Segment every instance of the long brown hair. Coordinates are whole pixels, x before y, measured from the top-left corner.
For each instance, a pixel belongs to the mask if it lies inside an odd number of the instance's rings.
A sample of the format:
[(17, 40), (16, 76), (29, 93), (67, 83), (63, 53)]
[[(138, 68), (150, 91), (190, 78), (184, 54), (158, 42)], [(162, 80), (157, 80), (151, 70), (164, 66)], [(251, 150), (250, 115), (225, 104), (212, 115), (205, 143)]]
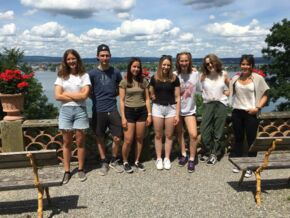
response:
[[(156, 75), (155, 74), (155, 79), (159, 81), (173, 82), (176, 78), (176, 77), (173, 73), (173, 65), (172, 56), (168, 55), (162, 55), (159, 61), (159, 62)], [(168, 76), (165, 77), (163, 73), (162, 72), (162, 64), (164, 60), (168, 60), (169, 61), (171, 65), (169, 71)]]
[(76, 50), (72, 49), (67, 49), (69, 50), (66, 50), (63, 56), (62, 62), (58, 71), (57, 76), (61, 78), (66, 79), (68, 78), (70, 73), (70, 69), (69, 65), (68, 65), (66, 60), (68, 55), (71, 54), (76, 57), (77, 61), (77, 75), (78, 75), (82, 76), (85, 72), (85, 69), (82, 62), (81, 58), (79, 54)]
[(140, 86), (143, 90), (145, 88), (143, 84), (144, 77), (142, 71), (142, 64), (140, 59), (136, 57), (132, 57), (129, 62), (129, 63), (127, 67), (127, 87), (131, 88), (132, 87), (133, 87), (133, 77), (134, 77), (131, 71), (131, 66), (132, 66), (134, 62), (139, 62), (140, 67), (140, 71), (139, 73), (134, 79), (135, 80), (138, 82), (139, 88)]
[(202, 70), (203, 74), (208, 75), (210, 74), (210, 72), (207, 67), (206, 59), (209, 58), (209, 59), (217, 73), (220, 75), (222, 75), (222, 63), (220, 59), (214, 54), (210, 54), (206, 55), (203, 59)]
[(179, 75), (181, 72), (181, 67), (179, 62), (180, 60), (181, 55), (185, 55), (187, 56), (189, 61), (189, 65), (187, 69), (187, 72), (185, 73), (190, 74), (192, 71), (192, 64), (193, 66), (192, 60), (192, 56), (190, 52), (181, 52), (177, 54), (176, 57), (176, 70)]

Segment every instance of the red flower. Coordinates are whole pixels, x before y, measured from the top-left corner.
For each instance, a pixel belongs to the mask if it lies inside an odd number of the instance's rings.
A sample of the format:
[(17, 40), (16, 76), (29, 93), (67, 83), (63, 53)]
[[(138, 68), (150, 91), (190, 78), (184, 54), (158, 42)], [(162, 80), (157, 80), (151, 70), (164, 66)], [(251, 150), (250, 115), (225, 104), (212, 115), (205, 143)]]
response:
[(143, 72), (142, 70), (143, 73), (142, 73), (145, 78), (149, 79), (150, 77), (150, 70), (149, 72), (147, 68), (143, 68)]
[(19, 89), (22, 89), (26, 87), (29, 87), (29, 84), (25, 81), (18, 83), (17, 86)]
[(6, 69), (5, 72), (0, 72), (0, 93), (7, 94), (13, 94), (27, 92), (28, 90), (30, 80), (34, 75), (34, 73), (24, 74), (19, 70), (15, 69), (17, 70)]
[(253, 71), (253, 72), (258, 74), (262, 76), (263, 77), (265, 77), (266, 76), (264, 72), (262, 70), (256, 69), (255, 68), (251, 70)]

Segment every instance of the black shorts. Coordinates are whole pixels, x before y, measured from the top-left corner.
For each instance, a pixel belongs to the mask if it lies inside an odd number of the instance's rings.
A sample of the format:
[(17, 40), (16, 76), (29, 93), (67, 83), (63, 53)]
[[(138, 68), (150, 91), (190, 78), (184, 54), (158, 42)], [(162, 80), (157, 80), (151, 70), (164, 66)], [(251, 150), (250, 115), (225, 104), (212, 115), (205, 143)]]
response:
[(92, 125), (93, 129), (95, 132), (96, 136), (103, 137), (105, 136), (105, 133), (108, 127), (111, 132), (112, 136), (122, 137), (122, 128), (121, 119), (118, 111), (116, 109), (115, 111), (109, 112), (97, 112), (93, 113), (92, 120)]
[(146, 106), (142, 106), (144, 107), (135, 107), (137, 108), (129, 107), (125, 107), (125, 116), (127, 120), (129, 123), (144, 122), (148, 119), (147, 118), (148, 115)]

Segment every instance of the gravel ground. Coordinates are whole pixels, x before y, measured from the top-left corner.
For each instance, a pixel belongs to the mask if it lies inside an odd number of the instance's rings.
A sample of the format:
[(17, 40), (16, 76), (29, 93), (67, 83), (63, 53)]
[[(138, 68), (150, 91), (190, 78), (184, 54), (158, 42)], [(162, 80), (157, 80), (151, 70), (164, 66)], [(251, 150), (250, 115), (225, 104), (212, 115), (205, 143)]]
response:
[[(262, 172), (262, 179), (266, 178), (262, 183), (262, 206), (258, 208), (254, 202), (255, 180), (254, 176), (245, 180), (241, 187), (236, 186), (240, 175), (231, 172), (232, 166), (225, 156), (221, 161), (214, 166), (207, 166), (203, 163), (199, 163), (196, 167), (196, 172), (191, 174), (187, 173), (186, 167), (179, 167), (176, 159), (173, 163), (172, 169), (168, 171), (157, 171), (153, 160), (144, 163), (146, 168), (145, 172), (136, 171), (132, 174), (118, 174), (111, 169), (106, 177), (97, 175), (97, 168), (90, 169), (87, 173), (88, 179), (84, 183), (78, 180), (77, 175), (73, 176), (69, 183), (60, 187), (51, 187), (50, 192), (54, 206), (48, 207), (45, 200), (44, 217), (167, 217), (274, 217), (290, 217), (290, 200), (286, 200), (290, 193), (290, 187), (286, 180), (290, 175), (288, 170), (270, 170)], [(37, 217), (37, 204), (36, 199), (37, 195), (34, 189), (15, 191), (0, 191), (0, 217)], [(62, 168), (55, 168), (55, 170), (62, 170)]]

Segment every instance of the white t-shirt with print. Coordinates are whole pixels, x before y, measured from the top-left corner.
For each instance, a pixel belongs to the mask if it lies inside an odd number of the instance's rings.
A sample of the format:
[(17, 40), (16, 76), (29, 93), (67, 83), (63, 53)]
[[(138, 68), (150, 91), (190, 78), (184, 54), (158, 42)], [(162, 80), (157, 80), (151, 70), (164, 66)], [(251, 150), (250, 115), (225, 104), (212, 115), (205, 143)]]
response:
[[(83, 87), (87, 85), (91, 85), (90, 79), (88, 74), (86, 73), (81, 76), (77, 75), (74, 75), (70, 74), (67, 80), (59, 77), (58, 76), (54, 84), (62, 87), (64, 92), (69, 92), (76, 93), (80, 92)], [(62, 104), (62, 106), (86, 106), (86, 101), (72, 101), (68, 102), (61, 102)]]
[(196, 92), (201, 90), (201, 86), (199, 80), (199, 75), (198, 71), (192, 71), (192, 73), (188, 74), (184, 73), (178, 74), (175, 70), (174, 74), (177, 75), (180, 81), (180, 85), (181, 93), (180, 91), (181, 101), (181, 116), (186, 116), (191, 115), (196, 113), (196, 107), (195, 96)]

